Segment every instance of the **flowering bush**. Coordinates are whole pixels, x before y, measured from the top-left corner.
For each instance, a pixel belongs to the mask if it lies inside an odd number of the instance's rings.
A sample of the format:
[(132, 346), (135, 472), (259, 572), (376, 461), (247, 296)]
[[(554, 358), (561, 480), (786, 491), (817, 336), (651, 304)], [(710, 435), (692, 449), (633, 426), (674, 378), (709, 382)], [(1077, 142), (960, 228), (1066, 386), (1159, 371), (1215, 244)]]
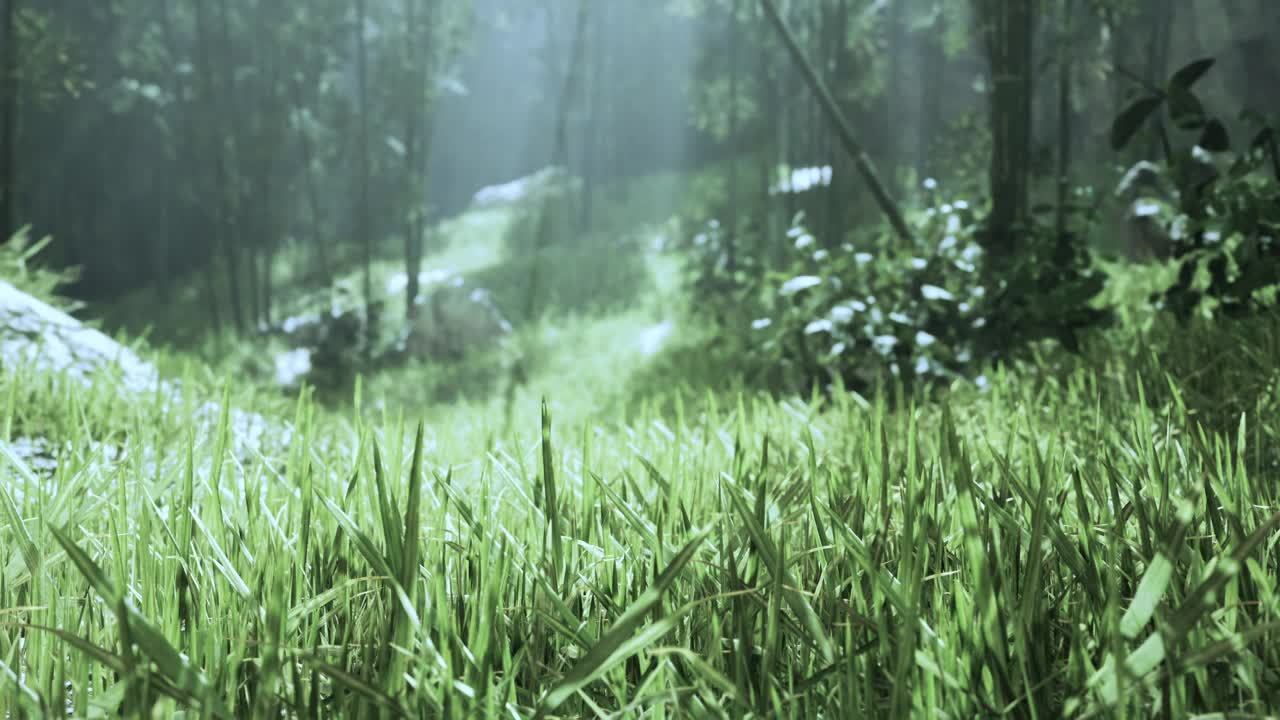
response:
[(1052, 239), (1044, 228), (1027, 233), (1018, 261), (993, 274), (981, 245), (982, 228), (974, 208), (964, 200), (940, 203), (913, 215), (917, 241), (907, 248), (895, 236), (875, 236), (863, 242), (822, 243), (798, 215), (787, 232), (785, 260), (770, 268), (742, 257), (730, 273), (726, 261), (728, 243), (720, 223), (712, 221), (692, 240), (692, 284), (698, 309), (713, 316), (728, 334), (741, 340), (743, 353), (763, 364), (777, 366), (804, 381), (840, 379), (847, 387), (864, 388), (888, 376), (911, 382), (951, 381), (965, 376), (983, 384), (982, 368), (1038, 340), (1055, 337), (1074, 350), (1076, 330), (1104, 321), (1106, 314), (1089, 306), (1102, 287), (1102, 275), (1089, 269), (1087, 255)]

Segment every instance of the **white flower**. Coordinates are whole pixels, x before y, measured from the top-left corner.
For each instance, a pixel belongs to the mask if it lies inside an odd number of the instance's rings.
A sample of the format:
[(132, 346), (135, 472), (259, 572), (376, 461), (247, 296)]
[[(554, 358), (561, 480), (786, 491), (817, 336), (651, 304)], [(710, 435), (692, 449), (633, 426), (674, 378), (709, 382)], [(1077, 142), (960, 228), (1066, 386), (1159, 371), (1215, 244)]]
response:
[(851, 321), (855, 315), (853, 308), (846, 305), (839, 305), (832, 308), (831, 312), (831, 316), (834, 321), (838, 323), (845, 324)]
[(831, 332), (834, 326), (830, 319), (819, 319), (811, 322), (805, 327), (805, 334), (811, 335), (823, 332)]
[(926, 284), (921, 287), (921, 293), (926, 300), (942, 300), (949, 301), (953, 299), (953, 295), (948, 291), (943, 288), (937, 286)]
[(816, 276), (804, 275), (798, 276), (789, 280), (781, 286), (779, 293), (784, 296), (789, 296), (794, 295), (802, 291), (822, 284), (822, 279)]
[(937, 338), (924, 331), (918, 331), (915, 336), (915, 344), (919, 347), (929, 347), (935, 343)]

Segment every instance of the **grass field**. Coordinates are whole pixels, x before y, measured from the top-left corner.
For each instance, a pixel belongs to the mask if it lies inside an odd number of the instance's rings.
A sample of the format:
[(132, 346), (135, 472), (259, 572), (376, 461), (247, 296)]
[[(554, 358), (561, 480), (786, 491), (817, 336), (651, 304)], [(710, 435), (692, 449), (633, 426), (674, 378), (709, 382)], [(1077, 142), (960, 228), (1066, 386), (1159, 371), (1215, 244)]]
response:
[[(1280, 350), (1280, 320), (1178, 329), (1134, 314), (1077, 358), (1052, 357), (990, 374), (988, 389), (959, 383), (941, 398), (903, 397), (891, 387), (877, 395), (773, 399), (744, 387), (711, 355), (698, 366), (678, 344), (648, 359), (628, 350), (625, 341), (658, 321), (682, 322), (674, 287), (648, 288), (649, 305), (538, 321), (532, 380), (517, 393), (434, 401), (427, 369), (410, 368), (360, 384), (348, 404), (284, 398), (183, 357), (157, 358), (170, 375), (185, 367), (183, 402), (128, 394), (106, 375), (88, 392), (65, 377), (9, 366), (0, 377), (0, 716), (13, 717), (581, 717), (1264, 717), (1280, 708), (1280, 394), (1274, 360)], [(198, 418), (200, 402), (220, 397), (273, 423), (258, 449), (237, 449), (235, 421)], [(65, 449), (51, 478), (11, 452), (11, 441), (37, 435)]]

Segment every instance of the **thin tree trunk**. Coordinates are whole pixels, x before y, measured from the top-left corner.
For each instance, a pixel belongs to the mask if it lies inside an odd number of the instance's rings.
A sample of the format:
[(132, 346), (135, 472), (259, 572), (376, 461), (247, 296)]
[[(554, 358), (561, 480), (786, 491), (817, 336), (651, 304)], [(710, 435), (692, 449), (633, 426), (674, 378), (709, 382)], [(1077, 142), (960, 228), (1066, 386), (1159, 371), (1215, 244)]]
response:
[[(239, 265), (234, 241), (231, 237), (234, 224), (234, 211), (225, 156), (219, 140), (215, 135), (210, 144), (215, 173), (215, 194), (218, 198), (220, 213), (218, 221), (220, 244), (227, 267), (229, 300), (234, 326), (237, 331), (243, 331), (245, 324), (239, 281)], [(206, 108), (210, 117), (215, 117), (220, 103), (217, 96), (216, 70), (213, 65), (210, 52), (205, 0), (194, 0), (197, 34), (197, 44), (200, 56)]]
[[(560, 104), (554, 138), (553, 153), (553, 164), (562, 167), (566, 165), (568, 145), (568, 128), (569, 112), (575, 97), (584, 46), (585, 33), (589, 17), (588, 0), (581, 0), (578, 9), (575, 30), (569, 54), (569, 62), (560, 98)], [(551, 228), (548, 216), (550, 203), (544, 203), (535, 240), (535, 249), (526, 306), (526, 318), (532, 320), (537, 316), (536, 305), (541, 290), (540, 252), (546, 245)]]
[[(917, 143), (918, 153), (918, 167), (923, 178), (935, 178), (939, 171), (938, 165), (935, 161), (933, 155), (934, 144), (942, 116), (941, 105), (942, 88), (946, 87), (944, 78), (947, 65), (939, 41), (927, 41), (922, 43), (921, 76), (918, 121), (919, 134)], [(947, 30), (940, 25), (945, 20), (941, 17), (936, 21), (940, 24), (935, 30), (935, 35), (942, 35)]]
[[(193, 125), (190, 109), (184, 95), (180, 81), (176, 79), (176, 75), (171, 74), (172, 81), (171, 90), (175, 100), (183, 141), (175, 151), (175, 165), (181, 166), (183, 157), (187, 156), (187, 166), (193, 169), (197, 166), (196, 155), (199, 145)], [(206, 298), (205, 304), (210, 315), (211, 327), (218, 331), (223, 325), (217, 290), (215, 255), (210, 253), (202, 259), (203, 267), (201, 272)], [(178, 67), (178, 44), (171, 17), (169, 0), (157, 0), (170, 67)], [(222, 235), (220, 229), (214, 229), (214, 244), (220, 243)], [(221, 219), (213, 224), (215, 228), (220, 228)]]
[(592, 56), (588, 76), (589, 81), (588, 110), (584, 135), (583, 168), (583, 193), (578, 224), (580, 232), (589, 233), (594, 226), (595, 201), (600, 174), (599, 146), (601, 142), (604, 117), (604, 90), (608, 83), (608, 75), (603, 72), (606, 58), (606, 33), (605, 8), (600, 8), (593, 19)]
[(301, 115), (306, 106), (302, 89), (302, 73), (295, 74), (291, 84), (294, 98), (294, 104), (299, 114), (299, 121), (297, 130), (304, 167), (303, 172), (310, 218), (310, 230), (312, 244), (315, 249), (318, 263), (318, 270), (324, 283), (328, 286), (332, 281), (332, 267), (329, 256), (328, 247), (321, 230), (322, 224), (318, 185), (315, 174), (314, 154), (311, 139)]
[(990, 176), (992, 208), (988, 221), (987, 252), (999, 265), (1009, 261), (1015, 253), (1019, 229), (1027, 221), (1031, 132), (1030, 126), (1032, 37), (1034, 16), (1034, 0), (980, 0), (980, 18), (984, 24), (992, 81), (990, 116), (993, 143)]
[[(1177, 3), (1171, 3), (1166, 0), (1148, 0), (1147, 9), (1147, 25), (1152, 30), (1148, 38), (1146, 71), (1145, 76), (1148, 87), (1162, 87), (1166, 79), (1168, 64), (1169, 44)], [(1167, 159), (1167, 134), (1161, 118), (1157, 118), (1159, 129), (1147, 148), (1147, 158), (1153, 159), (1159, 156), (1163, 149)]]
[(259, 50), (261, 61), (267, 68), (260, 102), (261, 106), (263, 151), (260, 156), (259, 177), (259, 229), (261, 235), (257, 241), (262, 250), (262, 278), (260, 284), (261, 299), (260, 304), (261, 319), (268, 327), (273, 323), (274, 263), (279, 243), (279, 230), (275, 205), (276, 195), (276, 167), (283, 138), (284, 104), (280, 98), (280, 61), (277, 43), (272, 42), (271, 29), (277, 27), (279, 22), (271, 9), (277, 9), (281, 6), (274, 0), (259, 0), (255, 13), (260, 20)]
[(869, 187), (878, 205), (900, 238), (908, 242), (913, 241), (913, 236), (900, 209), (881, 180), (873, 162), (857, 140), (853, 130), (816, 69), (809, 61), (780, 14), (773, 0), (760, 0), (765, 13), (788, 49), (795, 64), (799, 68), (810, 88), (817, 96), (830, 121), (835, 127), (844, 149), (854, 158), (857, 169)]
[[(367, 318), (372, 311), (373, 303), (372, 270), (373, 241), (371, 236), (369, 200), (370, 171), (368, 74), (367, 69), (368, 60), (365, 33), (367, 10), (367, 0), (356, 0), (357, 77), (359, 102), (358, 119), (358, 203), (357, 213), (358, 225), (357, 232), (361, 239), (362, 255), (362, 288)], [(365, 322), (365, 359), (370, 357), (373, 330), (372, 323)]]
[(729, 148), (728, 191), (728, 202), (726, 216), (726, 269), (731, 279), (737, 270), (740, 201), (739, 196), (739, 178), (738, 171), (740, 147), (739, 131), (740, 71), (738, 18), (741, 10), (741, 0), (733, 0), (730, 6), (728, 19), (730, 79), (729, 96), (728, 142)]
[(18, 10), (19, 0), (5, 0), (5, 6), (0, 23), (0, 39), (3, 43), (0, 90), (3, 94), (3, 104), (0, 108), (0, 243), (7, 242), (15, 231), (16, 205), (16, 163), (19, 79), (17, 71), (17, 40), (15, 23)]
[[(246, 276), (248, 283), (248, 325), (255, 325), (260, 315), (258, 278), (255, 269), (255, 239), (245, 236), (252, 231), (253, 213), (247, 210), (248, 201), (241, 191), (240, 180), (246, 176), (242, 147), (244, 135), (235, 78), (235, 49), (232, 43), (228, 0), (220, 0), (218, 4), (220, 37), (223, 59), (219, 66), (221, 70), (222, 94), (221, 101), (226, 113), (228, 132), (226, 153), (227, 171), (227, 193), (230, 200), (230, 214), (228, 219), (231, 227), (226, 248), (228, 263), (228, 281), (233, 297), (233, 312), (242, 313), (235, 307), (242, 304), (240, 288), (242, 255), (247, 255), (248, 269)], [(237, 327), (243, 330), (246, 325), (237, 319)]]
[(407, 94), (405, 114), (405, 192), (404, 245), (405, 269), (407, 279), (405, 317), (410, 323), (416, 315), (416, 300), (420, 289), (419, 278), (422, 249), (421, 203), (423, 190), (419, 171), (418, 154), (421, 109), (426, 100), (422, 95), (431, 72), (424, 61), (426, 57), (416, 57), (419, 62), (415, 63), (415, 47), (425, 48), (427, 57), (431, 51), (425, 33), (416, 23), (419, 4), (414, 0), (403, 0), (406, 19), (404, 57), (405, 66), (409, 68), (410, 90)]
[(1057, 204), (1055, 230), (1059, 243), (1066, 243), (1068, 239), (1068, 228), (1067, 217), (1070, 186), (1072, 131), (1072, 110), (1071, 106), (1073, 66), (1072, 59), (1072, 29), (1074, 4), (1073, 0), (1061, 0), (1059, 27), (1060, 36), (1058, 66), (1058, 137)]

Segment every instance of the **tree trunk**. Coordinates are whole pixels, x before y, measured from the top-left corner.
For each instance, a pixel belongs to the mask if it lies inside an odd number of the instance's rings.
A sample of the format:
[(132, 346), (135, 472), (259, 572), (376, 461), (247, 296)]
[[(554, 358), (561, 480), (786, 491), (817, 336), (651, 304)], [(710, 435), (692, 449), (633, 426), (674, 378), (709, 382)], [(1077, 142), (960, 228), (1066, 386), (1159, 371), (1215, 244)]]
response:
[[(358, 197), (357, 220), (357, 233), (360, 238), (362, 250), (362, 288), (366, 311), (371, 310), (373, 303), (372, 270), (373, 240), (371, 236), (369, 200), (370, 171), (368, 78), (367, 69), (368, 60), (365, 33), (367, 10), (367, 0), (356, 0), (357, 75), (358, 91), (358, 137), (357, 160), (358, 164), (357, 191)], [(372, 327), (366, 322), (365, 333), (366, 360), (369, 353)]]
[(1073, 74), (1072, 51), (1074, 0), (1060, 0), (1058, 76), (1058, 138), (1057, 201), (1055, 231), (1059, 243), (1068, 243), (1068, 225), (1067, 218), (1070, 186), (1072, 132), (1072, 78)]
[[(1148, 39), (1145, 78), (1148, 87), (1163, 87), (1167, 78), (1169, 61), (1168, 56), (1176, 3), (1171, 3), (1166, 0), (1147, 0), (1145, 24), (1151, 29)], [(1162, 154), (1169, 160), (1167, 144), (1167, 132), (1163, 125), (1162, 118), (1157, 117), (1158, 131), (1151, 140), (1146, 151), (1148, 159), (1155, 159)]]
[(0, 92), (3, 96), (0, 112), (0, 243), (5, 243), (16, 230), (16, 163), (19, 80), (17, 69), (18, 56), (17, 49), (16, 22), (19, 0), (6, 0), (0, 24), (0, 42), (4, 42), (0, 62)]
[(941, 126), (942, 111), (941, 104), (947, 66), (945, 54), (942, 49), (940, 37), (946, 32), (944, 16), (939, 16), (932, 34), (937, 37), (928, 39), (921, 44), (921, 63), (922, 73), (917, 118), (919, 134), (917, 144), (917, 165), (922, 178), (936, 178), (940, 171), (939, 165), (934, 159), (934, 145)]
[[(220, 63), (222, 90), (220, 107), (224, 110), (228, 132), (225, 157), (226, 166), (224, 187), (229, 201), (228, 221), (231, 229), (225, 249), (228, 265), (228, 281), (237, 328), (242, 330), (249, 325), (255, 325), (260, 315), (260, 289), (255, 264), (255, 249), (252, 244), (254, 239), (246, 236), (246, 231), (253, 232), (253, 212), (245, 210), (248, 202), (241, 188), (241, 181), (246, 176), (242, 146), (244, 137), (242, 117), (235, 79), (236, 52), (233, 46), (228, 0), (220, 0), (217, 5), (221, 48), (224, 57)], [(248, 265), (248, 320), (242, 322), (241, 261), (246, 254)]]
[[(218, 198), (220, 214), (217, 224), (219, 229), (220, 245), (227, 266), (229, 299), (234, 326), (237, 331), (243, 331), (245, 324), (239, 281), (239, 265), (235, 243), (232, 237), (234, 230), (234, 206), (224, 152), (219, 138), (215, 136), (210, 141), (211, 158), (215, 172), (215, 194)], [(209, 42), (205, 0), (192, 0), (195, 10), (197, 34), (197, 43), (203, 80), (206, 111), (211, 118), (216, 116), (220, 104), (217, 91), (216, 69), (213, 64)]]
[(730, 6), (728, 19), (730, 79), (728, 133), (729, 158), (728, 179), (728, 200), (725, 225), (726, 239), (726, 270), (732, 280), (737, 268), (740, 205), (739, 192), (739, 178), (738, 169), (740, 148), (739, 133), (739, 101), (740, 72), (738, 19), (740, 14), (741, 0), (733, 0)]
[(606, 8), (600, 8), (593, 19), (592, 46), (592, 58), (587, 76), (589, 83), (587, 121), (583, 139), (584, 145), (582, 166), (583, 174), (583, 191), (579, 219), (579, 231), (585, 234), (592, 230), (595, 222), (595, 202), (598, 184), (600, 180), (600, 146), (603, 136), (605, 89), (609, 83), (609, 76), (603, 71), (607, 55), (605, 34), (608, 28), (605, 16)]
[[(194, 128), (189, 106), (185, 99), (181, 83), (172, 73), (171, 91), (176, 99), (175, 105), (183, 140), (180, 147), (175, 150), (175, 165), (181, 165), (185, 154), (188, 167), (195, 168), (198, 164), (196, 155), (199, 145)], [(220, 330), (223, 324), (216, 283), (216, 266), (213, 252), (201, 258), (203, 265), (201, 273), (211, 325), (214, 330)], [(163, 33), (171, 68), (178, 67), (179, 45), (173, 26), (169, 0), (157, 0)], [(214, 229), (215, 244), (221, 240), (222, 234), (220, 229)], [(221, 222), (213, 222), (214, 228), (220, 228)]]
[(986, 42), (991, 75), (990, 122), (992, 137), (992, 157), (990, 169), (990, 190), (992, 197), (992, 209), (988, 221), (986, 249), (989, 256), (998, 267), (1011, 260), (1017, 249), (1017, 239), (1028, 218), (1031, 142), (1032, 39), (1036, 0), (976, 0)]
[(291, 85), (294, 104), (299, 115), (299, 121), (297, 132), (304, 166), (303, 173), (310, 220), (309, 226), (312, 244), (316, 252), (319, 274), (326, 287), (332, 283), (332, 267), (328, 251), (327, 243), (321, 230), (322, 223), (318, 184), (316, 177), (313, 146), (308, 130), (302, 120), (302, 113), (306, 106), (302, 89), (303, 77), (300, 71), (294, 75)]
[[(416, 300), (420, 289), (419, 282), (423, 238), (422, 233), (421, 208), (423, 189), (419, 171), (418, 152), (422, 108), (427, 99), (423, 96), (431, 71), (426, 62), (431, 52), (426, 34), (416, 23), (419, 6), (417, 0), (403, 0), (406, 19), (404, 57), (404, 66), (408, 68), (410, 90), (406, 93), (405, 124), (405, 164), (404, 251), (406, 280), (405, 317), (411, 323), (416, 315)], [(419, 56), (415, 49), (426, 51)]]

